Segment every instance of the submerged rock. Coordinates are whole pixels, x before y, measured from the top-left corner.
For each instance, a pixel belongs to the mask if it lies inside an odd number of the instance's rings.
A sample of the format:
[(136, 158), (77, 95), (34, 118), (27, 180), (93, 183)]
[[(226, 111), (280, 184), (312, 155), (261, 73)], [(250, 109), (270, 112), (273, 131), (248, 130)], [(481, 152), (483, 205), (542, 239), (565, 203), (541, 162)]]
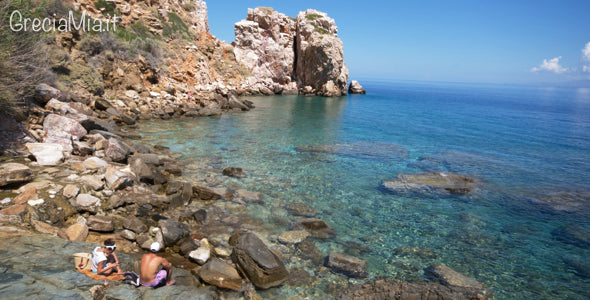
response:
[(223, 169), (223, 175), (231, 177), (241, 178), (245, 177), (245, 174), (242, 168), (230, 167)]
[(486, 294), (466, 288), (446, 286), (438, 283), (423, 283), (399, 282), (393, 279), (386, 279), (375, 281), (367, 284), (354, 286), (346, 289), (335, 298), (343, 300), (362, 299), (428, 299), (451, 300), (493, 299), (492, 294)]
[(289, 274), (284, 265), (273, 252), (269, 250), (267, 246), (253, 233), (237, 233), (230, 239), (230, 243), (234, 247), (232, 255), (232, 260), (239, 265), (249, 279), (259, 288), (266, 289), (280, 285), (288, 279)]
[(549, 206), (552, 210), (563, 212), (590, 212), (590, 193), (585, 191), (579, 192), (570, 192), (565, 191), (552, 193), (540, 198), (532, 200), (535, 203)]
[(588, 262), (587, 257), (583, 257), (571, 255), (569, 255), (562, 258), (564, 263), (573, 269), (578, 276), (586, 278), (590, 278), (590, 262)]
[(562, 227), (552, 231), (552, 236), (558, 240), (570, 244), (575, 245), (582, 248), (590, 248), (590, 230), (583, 227), (579, 225), (575, 225), (573, 226), (568, 226)]
[(326, 153), (350, 157), (365, 159), (379, 159), (399, 161), (407, 159), (408, 155), (407, 149), (401, 146), (393, 144), (373, 142), (357, 142), (353, 143), (345, 143), (326, 145), (312, 145), (296, 147), (296, 150), (301, 152)]
[(381, 186), (389, 191), (397, 193), (409, 193), (432, 194), (432, 193), (445, 195), (448, 194), (467, 194), (476, 189), (479, 182), (475, 179), (464, 175), (446, 172), (435, 172), (433, 173), (405, 174), (399, 174), (396, 179), (383, 181)]
[(326, 266), (337, 272), (345, 274), (351, 277), (360, 278), (365, 278), (367, 275), (367, 265), (366, 261), (353, 256), (341, 253), (333, 252), (327, 257)]
[(434, 264), (423, 270), (426, 277), (427, 278), (433, 281), (438, 282), (444, 285), (449, 286), (466, 288), (476, 290), (484, 290), (485, 286), (479, 282), (462, 274), (457, 272), (449, 267), (442, 265)]
[(313, 237), (320, 238), (331, 238), (335, 236), (337, 232), (333, 228), (323, 221), (319, 219), (313, 218), (303, 218), (305, 219), (300, 219), (296, 221), (293, 225), (293, 230), (305, 230), (309, 232)]
[(309, 204), (301, 202), (293, 202), (295, 203), (290, 203), (285, 207), (287, 211), (293, 215), (297, 216), (312, 217), (316, 216), (317, 212)]

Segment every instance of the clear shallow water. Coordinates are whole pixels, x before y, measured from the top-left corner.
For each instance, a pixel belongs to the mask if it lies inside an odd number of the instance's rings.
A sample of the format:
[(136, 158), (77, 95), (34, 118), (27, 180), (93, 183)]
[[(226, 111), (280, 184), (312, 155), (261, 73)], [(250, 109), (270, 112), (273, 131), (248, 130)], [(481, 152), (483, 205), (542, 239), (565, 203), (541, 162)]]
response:
[[(581, 89), (546, 89), (523, 87), (417, 83), (363, 83), (370, 94), (326, 99), (291, 96), (252, 98), (257, 108), (249, 113), (225, 114), (220, 118), (142, 123), (141, 129), (145, 138), (180, 152), (187, 161), (185, 173), (196, 178), (216, 176), (225, 185), (260, 192), (265, 195), (265, 205), (249, 205), (249, 213), (267, 224), (266, 233), (272, 237), (287, 230), (295, 219), (283, 208), (288, 203), (305, 202), (317, 210), (319, 218), (333, 226), (339, 233), (335, 239), (316, 242), (324, 256), (331, 251), (347, 252), (367, 260), (371, 279), (389, 277), (405, 280), (423, 280), (422, 269), (433, 263), (443, 264), (478, 280), (493, 290), (497, 299), (586, 299), (590, 297), (590, 279), (581, 275), (566, 260), (590, 260), (590, 250), (587, 245), (564, 242), (557, 233), (566, 226), (578, 226), (590, 230), (589, 214), (557, 212), (534, 204), (531, 200), (555, 192), (569, 191), (590, 192), (590, 91)], [(479, 192), (465, 196), (442, 197), (413, 195), (403, 196), (384, 192), (378, 187), (382, 180), (393, 178), (400, 173), (418, 173), (426, 169), (439, 169), (470, 175), (482, 180), (486, 186)], [(345, 281), (342, 276), (330, 275), (296, 259), (290, 259), (290, 267), (304, 267), (312, 277), (326, 278), (314, 286), (316, 291), (292, 289), (291, 296), (329, 297), (321, 291), (332, 281)], [(373, 150), (371, 155), (341, 155), (296, 151), (298, 146), (359, 143)], [(220, 176), (220, 170), (228, 166), (243, 167), (248, 178), (234, 179)], [(407, 157), (382, 156), (384, 145), (398, 145), (407, 149)]]

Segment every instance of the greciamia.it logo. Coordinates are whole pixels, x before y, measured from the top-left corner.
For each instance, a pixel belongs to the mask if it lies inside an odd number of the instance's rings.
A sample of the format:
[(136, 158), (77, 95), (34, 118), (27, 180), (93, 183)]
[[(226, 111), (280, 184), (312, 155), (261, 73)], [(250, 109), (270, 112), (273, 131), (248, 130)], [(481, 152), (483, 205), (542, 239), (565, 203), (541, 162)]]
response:
[(17, 9), (10, 14), (10, 29), (15, 32), (25, 31), (44, 32), (58, 31), (62, 32), (66, 32), (74, 30), (78, 31), (81, 30), (87, 32), (99, 32), (116, 31), (117, 15), (112, 16), (108, 15), (106, 19), (101, 20), (90, 18), (84, 10), (77, 21), (73, 11), (69, 10), (67, 17), (56, 18), (55, 14), (53, 18), (36, 18), (24, 17), (22, 13)]

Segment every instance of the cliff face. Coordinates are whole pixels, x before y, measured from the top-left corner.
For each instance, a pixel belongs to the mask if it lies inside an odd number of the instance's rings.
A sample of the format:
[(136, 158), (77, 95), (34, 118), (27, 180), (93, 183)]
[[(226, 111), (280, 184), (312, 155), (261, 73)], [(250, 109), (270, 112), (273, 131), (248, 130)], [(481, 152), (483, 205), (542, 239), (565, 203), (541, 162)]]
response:
[(275, 11), (271, 8), (260, 7), (255, 9), (249, 9), (247, 18), (235, 24), (235, 32), (236, 38), (233, 44), (236, 59), (250, 70), (253, 76), (257, 79), (254, 83), (253, 89), (261, 90), (265, 93), (297, 93), (297, 84), (293, 82), (295, 61), (294, 38), (296, 32), (295, 21), (283, 14)]
[(238, 62), (244, 64), (252, 73), (256, 80), (250, 83), (257, 89), (266, 89), (275, 93), (291, 93), (314, 94), (324, 96), (339, 96), (347, 93), (348, 71), (343, 58), (343, 43), (337, 36), (337, 28), (333, 19), (329, 18), (325, 13), (314, 10), (309, 10), (299, 13), (296, 19), (291, 18), (272, 9), (259, 7), (255, 9), (249, 9), (247, 18), (235, 24), (235, 31), (236, 39), (233, 44)]
[(297, 33), (296, 38), (297, 44), (296, 51), (297, 55), (296, 76), (299, 87), (304, 89), (306, 92), (310, 91), (322, 96), (339, 96), (347, 93), (348, 75), (348, 70), (344, 62), (343, 49), (343, 43), (337, 36), (337, 28), (333, 19), (328, 17), (325, 13), (315, 10), (310, 9), (304, 12), (300, 12), (297, 17)]

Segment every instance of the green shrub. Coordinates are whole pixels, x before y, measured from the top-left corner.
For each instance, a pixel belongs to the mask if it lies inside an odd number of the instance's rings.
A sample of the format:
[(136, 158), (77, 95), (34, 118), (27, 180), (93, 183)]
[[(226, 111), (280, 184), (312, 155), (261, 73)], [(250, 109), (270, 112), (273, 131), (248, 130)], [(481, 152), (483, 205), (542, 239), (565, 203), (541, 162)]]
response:
[[(95, 2), (94, 1), (94, 5), (97, 9), (102, 10), (103, 15), (107, 16), (112, 16), (116, 14), (117, 12), (115, 4), (111, 2), (109, 2), (105, 0), (99, 0)], [(117, 15), (121, 15), (120, 13)]]
[(306, 15), (306, 18), (311, 21), (314, 21), (319, 18), (323, 18), (323, 16), (318, 14), (308, 14), (310, 15)]
[(176, 13), (170, 12), (168, 15), (168, 22), (163, 22), (163, 31), (162, 35), (166, 38), (178, 38), (188, 40), (193, 38), (188, 26), (184, 22)]

